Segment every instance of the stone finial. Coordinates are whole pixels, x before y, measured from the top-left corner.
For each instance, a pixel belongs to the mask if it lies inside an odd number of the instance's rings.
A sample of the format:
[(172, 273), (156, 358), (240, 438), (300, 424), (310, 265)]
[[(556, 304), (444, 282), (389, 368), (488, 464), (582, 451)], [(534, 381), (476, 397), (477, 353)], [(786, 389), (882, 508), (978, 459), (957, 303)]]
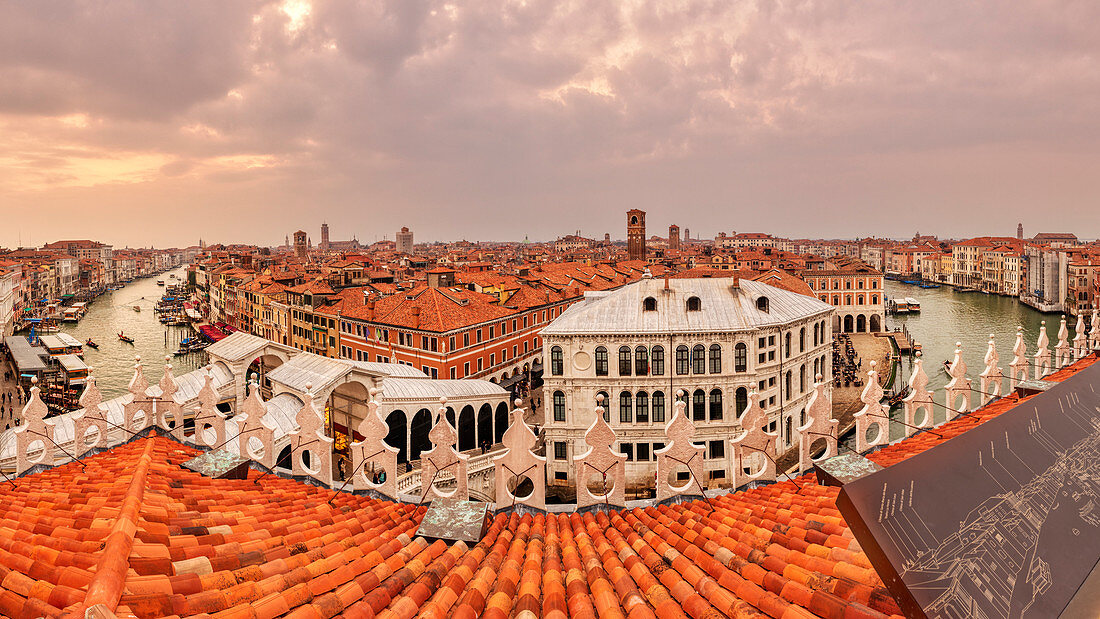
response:
[[(532, 453), (537, 441), (536, 435), (524, 421), (525, 409), (516, 407), (510, 413), (511, 421), (502, 438), (502, 442), (506, 449), (504, 453), (493, 457), (495, 472), (496, 505), (498, 509), (514, 504), (522, 504), (528, 507), (542, 511), (546, 511), (546, 458)], [(524, 477), (528, 479), (534, 484), (532, 492), (521, 497), (509, 490), (509, 484), (515, 482), (517, 490)]]
[[(837, 437), (839, 421), (832, 418), (832, 409), (831, 388), (823, 381), (820, 373), (815, 376), (814, 391), (809, 400), (806, 410), (806, 423), (797, 428), (799, 443), (799, 473), (804, 472), (812, 467), (815, 461), (823, 460), (837, 455), (838, 448)], [(817, 459), (813, 458), (811, 450), (814, 443), (822, 439), (825, 443), (825, 450)]]
[(1087, 335), (1085, 329), (1084, 311), (1077, 314), (1077, 320), (1074, 328), (1075, 334), (1073, 341), (1073, 354), (1074, 360), (1084, 357), (1088, 352)]
[[(949, 374), (952, 378), (945, 386), (947, 410), (947, 420), (953, 419), (960, 412), (968, 412), (971, 408), (971, 400), (972, 382), (966, 375), (967, 367), (962, 358), (961, 342), (956, 342), (956, 347), (954, 359), (950, 365)], [(960, 406), (958, 401), (963, 400)]]
[[(238, 427), (237, 445), (239, 455), (257, 462), (270, 470), (276, 465), (276, 455), (274, 447), (274, 436), (278, 425), (268, 419), (267, 408), (260, 395), (260, 389), (254, 374), (249, 384), (248, 394), (243, 403), (241, 414), (234, 417)], [(195, 427), (199, 427), (197, 419)]]
[[(223, 445), (226, 439), (226, 418), (217, 407), (219, 397), (212, 384), (212, 377), (208, 370), (203, 372), (204, 384), (197, 396), (199, 407), (195, 415), (195, 429), (194, 442), (198, 445), (214, 448)], [(207, 429), (213, 433), (212, 437), (207, 437)]]
[(153, 403), (147, 392), (149, 385), (144, 375), (142, 365), (140, 361), (140, 356), (135, 356), (135, 372), (128, 386), (130, 396), (129, 401), (124, 406), (124, 427), (128, 433), (133, 434), (140, 432), (146, 428), (155, 424), (155, 418), (153, 414)]
[(1012, 362), (1010, 362), (1010, 374), (1009, 391), (1014, 390), (1018, 381), (1027, 380), (1029, 374), (1026, 344), (1024, 340), (1023, 327), (1018, 325), (1017, 329), (1016, 340), (1013, 349), (1014, 356)]
[[(753, 481), (776, 481), (776, 467), (775, 463), (778, 433), (767, 432), (765, 429), (769, 422), (767, 414), (760, 408), (756, 391), (751, 389), (748, 399), (748, 405), (738, 418), (738, 422), (742, 429), (740, 434), (730, 440), (733, 454), (733, 467), (732, 482), (735, 489)], [(747, 474), (744, 469), (750, 469)]]
[[(325, 421), (320, 412), (316, 409), (311, 384), (307, 384), (307, 389), (304, 397), (305, 401), (296, 416), (296, 428), (288, 434), (292, 448), (292, 467), (294, 476), (309, 476), (319, 481), (325, 486), (332, 486), (333, 456), (332, 451), (333, 439), (325, 435)], [(309, 464), (305, 464), (308, 456)]]
[(1058, 341), (1055, 348), (1054, 368), (1059, 369), (1071, 363), (1073, 359), (1073, 352), (1070, 344), (1068, 340), (1068, 335), (1067, 322), (1064, 314), (1061, 318), (1058, 334)]
[(172, 435), (178, 441), (183, 441), (183, 414), (182, 407), (176, 400), (174, 396), (178, 389), (178, 385), (173, 374), (169, 355), (164, 366), (164, 374), (159, 383), (161, 393), (154, 404), (156, 425)]
[(376, 397), (379, 392), (378, 388), (370, 388), (366, 415), (357, 428), (357, 432), (363, 437), (361, 441), (351, 443), (350, 447), (352, 460), (353, 482), (355, 490), (373, 490), (397, 501), (397, 482), (399, 449), (385, 443), (385, 439), (388, 434), (388, 427), (379, 413), (380, 405)]
[(1033, 358), (1034, 378), (1039, 379), (1051, 372), (1052, 361), (1050, 348), (1048, 348), (1049, 340), (1046, 330), (1046, 324), (1044, 319), (1041, 323), (1037, 345), (1037, 351)]
[[(457, 432), (446, 417), (446, 406), (441, 406), (437, 413), (435, 422), (429, 433), (429, 439), (433, 446), (431, 450), (421, 452), (421, 491), (423, 500), (446, 499), (469, 500), (469, 492), (467, 468), (468, 456), (459, 453), (456, 447)], [(442, 491), (437, 484), (450, 479), (454, 479), (454, 491)]]
[(994, 338), (994, 334), (990, 334), (987, 351), (984, 359), (985, 367), (979, 376), (980, 380), (981, 402), (983, 406), (995, 397), (999, 397), (1002, 393), (1003, 381), (1003, 370), (998, 366), (999, 360), (999, 356), (997, 352)]
[[(657, 478), (656, 482), (657, 500), (662, 501), (677, 496), (688, 494), (702, 494), (704, 446), (694, 446), (691, 440), (695, 433), (695, 427), (686, 415), (686, 404), (682, 398), (684, 391), (679, 389), (672, 417), (665, 427), (666, 446), (654, 452), (657, 458)], [(678, 479), (675, 485), (667, 479), (678, 466), (685, 466), (689, 473), (689, 479), (681, 484)]]
[[(889, 444), (889, 418), (888, 411), (882, 404), (883, 390), (879, 382), (875, 361), (871, 361), (867, 377), (866, 385), (861, 393), (860, 399), (864, 404), (863, 408), (853, 415), (856, 422), (856, 448), (859, 453), (863, 454), (876, 447)], [(876, 428), (873, 438), (868, 438), (868, 431), (872, 428)]]
[[(82, 410), (72, 416), (74, 426), (73, 453), (78, 456), (82, 455), (92, 448), (105, 449), (108, 445), (108, 425), (106, 413), (101, 407), (102, 397), (90, 368), (85, 388), (79, 400)], [(95, 434), (88, 434), (91, 427), (96, 429)]]
[[(575, 468), (577, 504), (578, 510), (595, 504), (604, 503), (612, 507), (625, 507), (625, 473), (626, 455), (615, 451), (616, 434), (604, 418), (603, 397), (599, 396), (599, 404), (595, 410), (595, 419), (585, 433), (585, 441), (588, 446), (587, 451), (574, 458)], [(600, 494), (594, 494), (589, 488), (588, 481), (595, 476), (600, 479)]]
[(1094, 309), (1092, 314), (1089, 333), (1089, 337), (1090, 349), (1095, 350), (1100, 349), (1100, 310)]
[(32, 467), (38, 465), (53, 467), (56, 447), (53, 441), (54, 423), (46, 419), (48, 408), (41, 398), (41, 391), (37, 384), (37, 378), (32, 378), (32, 386), (30, 396), (21, 413), (23, 423), (12, 430), (16, 438), (16, 473), (20, 475)]
[(922, 353), (918, 352), (913, 371), (908, 383), (909, 393), (903, 399), (903, 408), (906, 427), (905, 432), (907, 437), (924, 428), (931, 428), (934, 424), (933, 417), (934, 413), (933, 396), (933, 391), (928, 389), (929, 379), (923, 367)]

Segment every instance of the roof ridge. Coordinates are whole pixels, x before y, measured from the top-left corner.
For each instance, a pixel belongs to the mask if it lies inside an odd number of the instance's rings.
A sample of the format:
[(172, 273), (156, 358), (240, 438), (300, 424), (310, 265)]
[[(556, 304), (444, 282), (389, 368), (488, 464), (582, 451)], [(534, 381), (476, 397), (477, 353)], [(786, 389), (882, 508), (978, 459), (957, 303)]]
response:
[(155, 440), (147, 437), (144, 451), (140, 457), (118, 515), (106, 539), (95, 573), (87, 587), (87, 594), (79, 609), (66, 616), (74, 619), (83, 618), (87, 609), (98, 604), (106, 605), (112, 612), (116, 610), (121, 599), (127, 574), (130, 568), (129, 558), (132, 552), (137, 529), (139, 512), (144, 496)]

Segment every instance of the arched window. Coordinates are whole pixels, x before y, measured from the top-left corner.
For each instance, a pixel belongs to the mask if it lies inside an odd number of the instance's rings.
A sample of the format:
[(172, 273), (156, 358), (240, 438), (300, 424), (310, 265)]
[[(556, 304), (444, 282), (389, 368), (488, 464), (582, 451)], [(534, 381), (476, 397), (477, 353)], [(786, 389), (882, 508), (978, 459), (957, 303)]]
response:
[(652, 419), (654, 423), (660, 423), (665, 421), (665, 401), (663, 392), (659, 391), (655, 391), (652, 395)]
[(857, 294), (857, 304), (860, 305), (864, 305), (864, 298), (865, 298), (863, 294), (859, 294), (858, 296)]
[(712, 389), (709, 395), (709, 419), (712, 421), (720, 420), (723, 418), (722, 403), (722, 392), (718, 389)]
[(722, 354), (722, 350), (719, 344), (716, 343), (711, 345), (709, 350), (710, 358), (709, 356), (710, 373), (714, 374), (718, 374), (722, 372), (722, 362), (721, 358)]
[(804, 427), (806, 424), (806, 413), (804, 409), (800, 411), (799, 416), (800, 420), (799, 425), (799, 427)]
[(790, 400), (792, 393), (792, 373), (789, 369), (785, 375), (785, 399)]
[(630, 347), (626, 346), (621, 346), (618, 353), (619, 359), (619, 376), (631, 376), (631, 364), (632, 360)]
[(792, 417), (786, 417), (786, 442), (789, 446), (793, 439), (792, 421)]
[(664, 351), (662, 346), (658, 345), (651, 348), (651, 374), (655, 376), (660, 376), (664, 374)]
[(694, 374), (704, 374), (706, 370), (706, 348), (701, 344), (696, 344), (692, 350), (692, 370)]
[(559, 376), (563, 375), (563, 353), (561, 347), (557, 346), (551, 347), (551, 374), (555, 376)]
[(745, 343), (737, 343), (734, 348), (735, 354), (734, 360), (735, 364), (735, 372), (742, 373), (747, 371), (747, 347)]
[(858, 289), (862, 290), (864, 287), (864, 282), (862, 279), (857, 281), (857, 289)]
[(791, 354), (792, 350), (792, 334), (788, 331), (785, 335), (785, 357), (789, 358)]
[(611, 402), (608, 393), (604, 391), (597, 392), (597, 402), (601, 402), (600, 397), (601, 395), (602, 397), (603, 417), (606, 422), (610, 422), (610, 412)]
[(820, 373), (819, 366), (819, 360), (815, 358), (814, 361), (814, 375), (816, 381), (816, 376)]
[(608, 351), (606, 347), (602, 346), (598, 346), (595, 350), (595, 372), (596, 376), (608, 376), (609, 370)]
[(806, 365), (803, 363), (800, 367), (799, 384), (799, 393), (805, 393), (806, 389)]
[(801, 327), (799, 334), (799, 352), (801, 353), (805, 351), (806, 330), (805, 327)]
[(649, 420), (649, 398), (647, 392), (641, 391), (636, 394), (635, 407), (635, 421), (639, 423), (647, 423)]
[(565, 422), (565, 394), (561, 391), (555, 391), (553, 394), (553, 415), (554, 421)]
[(813, 346), (815, 347), (819, 345), (819, 325), (815, 323), (813, 330)]
[(631, 393), (627, 391), (620, 392), (620, 402), (619, 406), (620, 412), (620, 423), (630, 423), (632, 416), (632, 397)]
[(871, 304), (873, 305), (877, 305), (878, 303), (878, 295), (876, 294), (872, 294), (871, 297)]
[(649, 356), (648, 349), (644, 346), (637, 346), (635, 349), (635, 375), (640, 376), (646, 376), (649, 372)]
[(770, 312), (770, 305), (768, 297), (764, 296), (760, 296), (756, 301), (756, 305), (759, 310), (766, 313)]
[(643, 307), (644, 311), (657, 311), (657, 302), (655, 298), (651, 297), (646, 297), (643, 302)]
[(689, 373), (690, 365), (690, 353), (688, 347), (685, 345), (679, 345), (676, 350), (676, 373), (679, 375), (685, 375)]
[(699, 298), (694, 296), (688, 298), (686, 306), (687, 311), (699, 311), (701, 308), (701, 302)]
[(744, 412), (748, 405), (748, 393), (746, 387), (738, 387), (735, 392), (735, 406), (736, 410), (734, 412), (737, 417), (740, 417)]
[(692, 417), (693, 421), (704, 421), (706, 418), (706, 393), (701, 389), (696, 389), (692, 395)]

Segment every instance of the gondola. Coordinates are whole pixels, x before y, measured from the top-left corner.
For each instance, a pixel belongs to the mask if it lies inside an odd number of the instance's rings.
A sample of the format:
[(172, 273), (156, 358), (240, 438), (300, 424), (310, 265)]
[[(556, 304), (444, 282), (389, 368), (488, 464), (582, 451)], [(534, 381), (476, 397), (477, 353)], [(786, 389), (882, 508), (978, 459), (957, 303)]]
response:
[(99, 345), (89, 338), (85, 343), (85, 346), (95, 349), (99, 349)]
[(133, 344), (134, 343), (134, 339), (119, 332), (118, 337), (122, 342)]

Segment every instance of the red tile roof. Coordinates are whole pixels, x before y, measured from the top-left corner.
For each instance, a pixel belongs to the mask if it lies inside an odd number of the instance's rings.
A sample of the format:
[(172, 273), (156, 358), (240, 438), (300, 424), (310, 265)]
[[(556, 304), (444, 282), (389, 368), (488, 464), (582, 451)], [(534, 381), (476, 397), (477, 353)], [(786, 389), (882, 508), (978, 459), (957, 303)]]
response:
[[(214, 480), (178, 466), (200, 452), (164, 437), (140, 439), (75, 462), (0, 485), (0, 616), (83, 616), (85, 609), (100, 602), (121, 616), (288, 617), (490, 617), (662, 617), (882, 618), (900, 613), (836, 508), (837, 488), (814, 485), (812, 475), (702, 501), (605, 513), (497, 516), (479, 544), (432, 542), (414, 535), (425, 508), (351, 495), (252, 471), (247, 480)], [(870, 459), (889, 466), (1014, 407), (1020, 399), (1010, 396), (937, 429), (944, 439), (927, 432), (872, 454)], [(1050, 377), (1059, 381), (1094, 362), (1089, 358)]]

